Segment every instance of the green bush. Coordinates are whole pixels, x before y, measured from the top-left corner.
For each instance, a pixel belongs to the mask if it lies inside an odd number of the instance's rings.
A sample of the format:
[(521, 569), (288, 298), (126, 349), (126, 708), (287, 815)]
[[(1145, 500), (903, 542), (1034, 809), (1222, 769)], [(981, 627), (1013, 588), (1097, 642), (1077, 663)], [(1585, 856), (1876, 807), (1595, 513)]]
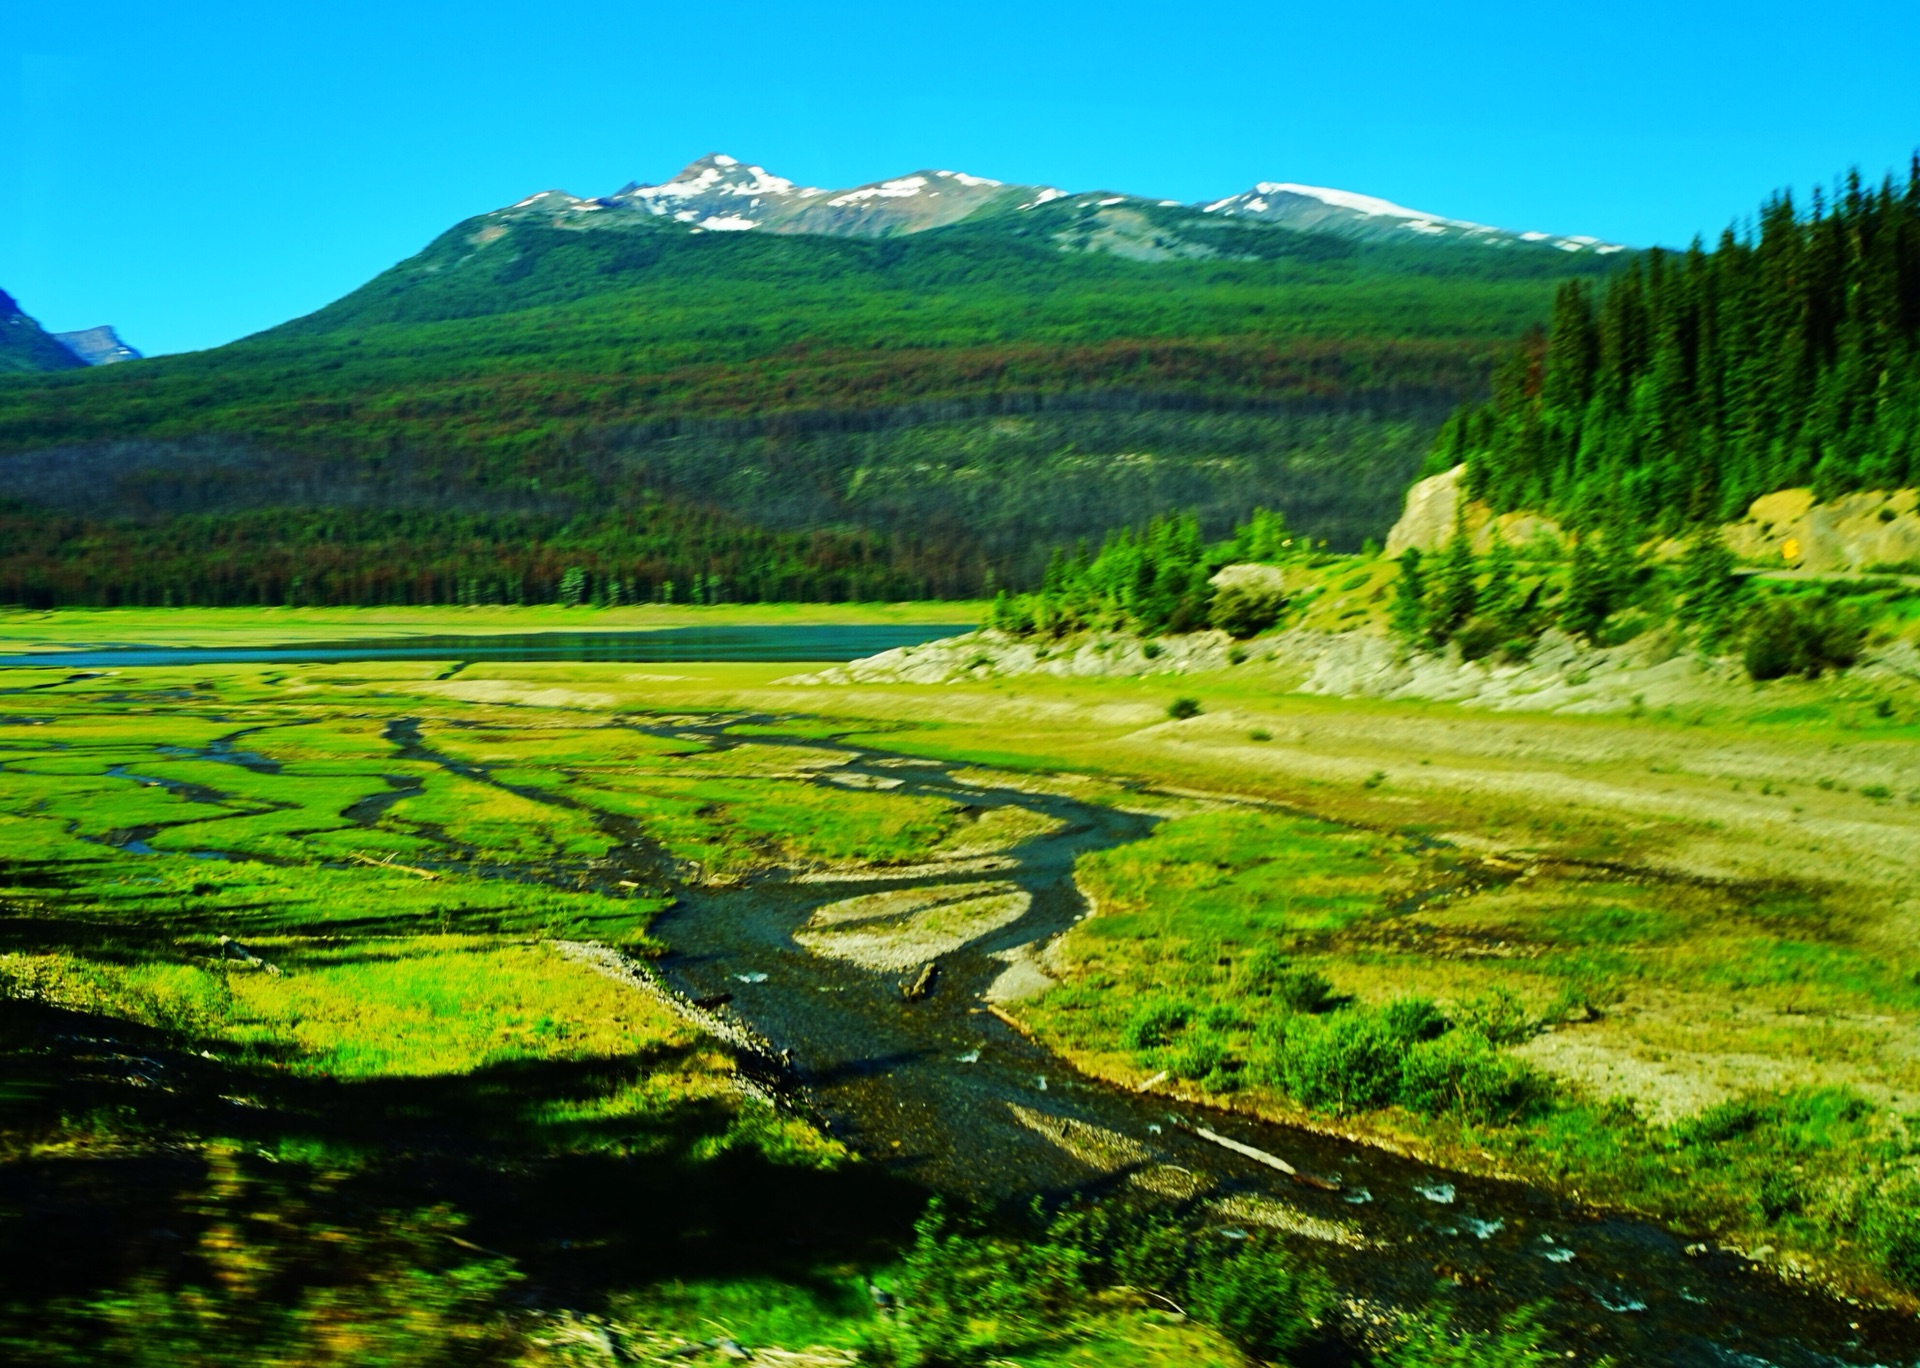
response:
[(1186, 720), (1199, 716), (1202, 710), (1199, 700), (1183, 696), (1173, 700), (1167, 711), (1169, 717), (1175, 720)]
[(1230, 1072), (1228, 1052), (1225, 1043), (1216, 1036), (1197, 1032), (1186, 1038), (1168, 1060), (1168, 1070), (1178, 1078), (1193, 1081), (1203, 1080), (1216, 1075), (1224, 1077)]
[(1262, 947), (1249, 959), (1244, 975), (1244, 986), (1250, 994), (1271, 999), (1274, 1004), (1294, 1013), (1315, 1013), (1323, 1010), (1334, 997), (1333, 985), (1319, 973), (1293, 967), (1285, 956), (1271, 947)]
[(1416, 1043), (1408, 1050), (1402, 1065), (1398, 1102), (1410, 1110), (1436, 1115), (1453, 1113), (1475, 1123), (1506, 1122), (1517, 1119), (1529, 1109), (1539, 1094), (1534, 1074), (1524, 1064), (1500, 1053), (1485, 1037), (1471, 1030), (1456, 1029), (1434, 1040)]
[(1280, 621), (1288, 605), (1286, 595), (1239, 584), (1229, 584), (1216, 591), (1211, 602), (1208, 617), (1211, 625), (1240, 640), (1248, 639), (1272, 628)]
[(1920, 1194), (1908, 1184), (1879, 1190), (1866, 1202), (1859, 1221), (1857, 1235), (1860, 1246), (1891, 1281), (1910, 1290), (1920, 1290)]
[[(1258, 1061), (1257, 1076), (1280, 1085), (1304, 1106), (1345, 1113), (1395, 1105), (1433, 1115), (1452, 1113), (1476, 1122), (1513, 1120), (1529, 1111), (1542, 1096), (1539, 1080), (1530, 1068), (1504, 1054), (1478, 1025), (1451, 1028), (1433, 1005), (1424, 999), (1403, 999), (1379, 1008), (1357, 1008), (1290, 1019), (1269, 1059)], [(1475, 1009), (1497, 1024), (1507, 1023), (1517, 1007), (1495, 1002)]]
[(1122, 1040), (1128, 1048), (1136, 1050), (1153, 1049), (1167, 1044), (1188, 1024), (1192, 1010), (1184, 1003), (1156, 998), (1136, 1009), (1123, 1031)]
[(1508, 633), (1504, 624), (1481, 615), (1468, 620), (1456, 633), (1454, 638), (1460, 649), (1463, 660), (1471, 661), (1481, 659), (1494, 653), (1506, 640)]
[(1364, 1110), (1392, 1104), (1399, 1092), (1402, 1061), (1410, 1042), (1391, 1029), (1383, 1014), (1353, 1010), (1322, 1018), (1308, 1017), (1288, 1033), (1280, 1063), (1285, 1089), (1306, 1106), (1343, 1112)]
[(1187, 1304), (1190, 1311), (1213, 1326), (1249, 1355), (1268, 1361), (1278, 1360), (1313, 1337), (1319, 1320), (1333, 1304), (1332, 1287), (1318, 1270), (1297, 1268), (1280, 1247), (1249, 1241), (1219, 1252), (1208, 1251), (1188, 1274)]
[(1410, 1324), (1406, 1339), (1374, 1360), (1377, 1368), (1539, 1368), (1565, 1361), (1548, 1344), (1536, 1310), (1528, 1307), (1504, 1317), (1498, 1327), (1486, 1333), (1454, 1330), (1448, 1309), (1442, 1306)]
[(1453, 1010), (1452, 1019), (1456, 1026), (1473, 1030), (1495, 1045), (1517, 1044), (1530, 1038), (1537, 1033), (1538, 1023), (1528, 1012), (1518, 997), (1505, 988), (1496, 988), (1487, 995), (1464, 1002)]
[(1779, 598), (1756, 610), (1746, 630), (1743, 658), (1748, 674), (1758, 682), (1797, 674), (1813, 680), (1830, 669), (1845, 669), (1857, 662), (1865, 643), (1867, 625), (1861, 613), (1825, 599)]

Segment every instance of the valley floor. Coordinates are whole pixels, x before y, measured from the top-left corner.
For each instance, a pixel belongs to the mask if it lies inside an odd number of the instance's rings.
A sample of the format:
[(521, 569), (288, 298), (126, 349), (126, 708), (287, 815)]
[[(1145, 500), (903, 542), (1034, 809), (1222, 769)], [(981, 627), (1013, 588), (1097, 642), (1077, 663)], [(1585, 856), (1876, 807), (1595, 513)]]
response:
[[(732, 1336), (799, 1364), (905, 1350), (862, 1286), (903, 1257), (918, 1199), (755, 1093), (739, 1058), (653, 998), (566, 959), (553, 945), (594, 940), (646, 959), (652, 919), (681, 882), (722, 888), (764, 873), (981, 865), (980, 915), (998, 916), (990, 862), (1038, 827), (987, 828), (953, 804), (821, 779), (843, 760), (791, 744), (831, 734), (1151, 817), (1146, 838), (1082, 856), (1075, 877), (1095, 914), (1027, 956), (999, 1008), (1090, 1073), (1219, 1106), (1284, 1118), (1650, 1213), (1696, 1240), (1906, 1308), (1920, 1272), (1920, 1198), (1908, 1115), (1920, 1110), (1919, 783), (1917, 699), (1842, 683), (1769, 685), (1680, 710), (1586, 717), (1302, 695), (1282, 665), (1256, 660), (1181, 677), (812, 684), (793, 665), (474, 665), (449, 679), (440, 663), (0, 674), (0, 957), (9, 1081), (0, 1108), (0, 1240), (16, 1278), (0, 1341), (31, 1361), (77, 1362), (145, 1337), (153, 1354), (223, 1337), (261, 1362), (322, 1362), (430, 1339), (466, 1361), (592, 1362), (610, 1332), (662, 1349)], [(14, 639), (231, 642), (483, 628), (442, 615), (155, 614), (5, 623)], [(1020, 1342), (1020, 1363), (1234, 1362), (1228, 1343), (1146, 1299), (1107, 1296)], [(1423, 1091), (1401, 1077), (1395, 1002), (1435, 1003), (1412, 1048), (1434, 1068)], [(693, 743), (686, 728), (748, 715), (723, 751)], [(764, 1229), (814, 1231), (805, 1250), (739, 1235)], [(539, 630), (587, 626), (580, 610), (541, 610)], [(845, 911), (864, 930), (887, 910)]]

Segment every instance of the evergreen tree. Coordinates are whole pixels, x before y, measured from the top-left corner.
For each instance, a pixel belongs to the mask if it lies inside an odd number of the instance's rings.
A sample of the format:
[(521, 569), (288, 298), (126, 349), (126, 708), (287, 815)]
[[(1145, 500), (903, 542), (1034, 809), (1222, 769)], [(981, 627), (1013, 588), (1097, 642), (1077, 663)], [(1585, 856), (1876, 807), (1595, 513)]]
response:
[(1675, 588), (1678, 596), (1677, 617), (1682, 624), (1697, 631), (1704, 645), (1715, 647), (1725, 639), (1738, 619), (1745, 581), (1735, 573), (1735, 558), (1715, 528), (1700, 528), (1691, 539), (1675, 570)]
[(1566, 592), (1559, 610), (1559, 625), (1571, 635), (1591, 640), (1596, 636), (1612, 610), (1612, 581), (1607, 567), (1595, 546), (1594, 533), (1577, 538), (1571, 554)]
[(1429, 636), (1436, 645), (1453, 635), (1472, 617), (1476, 606), (1478, 567), (1466, 521), (1463, 502), (1456, 515), (1453, 532), (1442, 552), (1433, 606), (1428, 623)]
[(1512, 548), (1495, 528), (1491, 547), (1486, 560), (1487, 580), (1479, 595), (1479, 610), (1481, 615), (1497, 626), (1503, 636), (1510, 636), (1519, 631), (1522, 602), (1516, 561)]
[(1390, 628), (1404, 644), (1415, 647), (1428, 646), (1428, 612), (1423, 558), (1417, 548), (1408, 548), (1400, 557), (1394, 598), (1390, 612)]
[(1764, 205), (1754, 234), (1724, 233), (1711, 251), (1696, 242), (1683, 256), (1650, 250), (1614, 277), (1597, 303), (1579, 283), (1561, 287), (1548, 336), (1526, 338), (1496, 369), (1490, 403), (1456, 414), (1440, 434), (1446, 460), (1466, 459), (1472, 491), (1499, 509), (1527, 507), (1549, 511), (1576, 526), (1626, 519), (1640, 536), (1738, 515), (1760, 493), (1807, 483), (1823, 498), (1851, 489), (1902, 487), (1920, 476), (1920, 154), (1901, 189), (1889, 179), (1874, 189), (1852, 174), (1830, 199), (1817, 193), (1805, 214), (1783, 193)]

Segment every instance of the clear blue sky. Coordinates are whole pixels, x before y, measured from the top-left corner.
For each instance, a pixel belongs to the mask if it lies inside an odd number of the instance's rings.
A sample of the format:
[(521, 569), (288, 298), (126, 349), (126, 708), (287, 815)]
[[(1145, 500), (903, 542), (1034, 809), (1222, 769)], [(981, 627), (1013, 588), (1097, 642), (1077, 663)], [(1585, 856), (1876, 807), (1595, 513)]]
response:
[(151, 353), (211, 346), (319, 307), (414, 251), (455, 221), (548, 187), (603, 194), (631, 179), (661, 181), (698, 154), (720, 149), (807, 183), (842, 187), (929, 165), (1017, 180), (1199, 200), (1277, 178), (1356, 190), (1458, 218), (1643, 244), (1680, 244), (1750, 213), (1772, 188), (1823, 183), (1855, 163), (1876, 179), (1920, 145), (1920, 5), (1916, 0), (1600, 5), (1166, 2), (730, 3), (417, 4), (402, 0), (9, 3), (0, 31), (0, 285), (56, 330), (111, 322)]

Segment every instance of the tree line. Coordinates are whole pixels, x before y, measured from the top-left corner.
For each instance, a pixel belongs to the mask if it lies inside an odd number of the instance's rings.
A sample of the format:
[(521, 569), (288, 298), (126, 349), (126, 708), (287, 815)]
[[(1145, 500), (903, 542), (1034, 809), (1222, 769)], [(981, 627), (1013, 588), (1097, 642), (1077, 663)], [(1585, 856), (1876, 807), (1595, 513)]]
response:
[(1853, 173), (1829, 196), (1816, 191), (1804, 209), (1785, 191), (1770, 199), (1747, 231), (1726, 230), (1710, 251), (1697, 240), (1684, 254), (1650, 250), (1597, 290), (1581, 279), (1558, 287), (1549, 330), (1528, 335), (1496, 368), (1491, 400), (1459, 409), (1438, 434), (1430, 470), (1466, 462), (1470, 491), (1499, 509), (1542, 508), (1579, 527), (1617, 523), (1637, 537), (1740, 516), (1753, 498), (1776, 489), (1811, 485), (1823, 498), (1853, 489), (1902, 487), (1920, 480), (1920, 158), (1916, 154), (1903, 187), (1890, 176), (1875, 188)]
[(939, 548), (855, 530), (774, 533), (699, 509), (659, 505), (600, 519), (368, 509), (262, 509), (174, 518), (163, 522), (101, 521), (34, 510), (0, 511), (0, 602), (28, 607), (311, 606), (471, 604), (591, 604), (905, 600), (978, 594), (985, 568), (974, 562), (951, 563)]

